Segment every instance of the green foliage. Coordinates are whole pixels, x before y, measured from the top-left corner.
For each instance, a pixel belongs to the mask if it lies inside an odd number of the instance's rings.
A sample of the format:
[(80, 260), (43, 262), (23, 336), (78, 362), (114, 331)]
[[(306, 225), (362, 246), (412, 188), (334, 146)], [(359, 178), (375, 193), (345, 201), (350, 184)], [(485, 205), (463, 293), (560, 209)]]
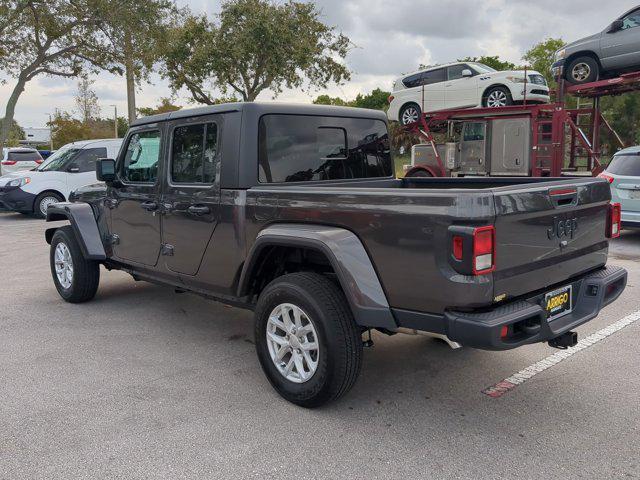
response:
[(325, 94), (317, 97), (313, 102), (314, 104), (323, 105), (327, 105), (346, 106), (382, 110), (386, 111), (388, 104), (388, 98), (391, 93), (377, 88), (367, 95), (358, 94), (355, 99), (350, 101), (337, 97), (331, 97)]
[(313, 104), (322, 105), (348, 106), (351, 106), (349, 102), (338, 97), (330, 97), (327, 93), (319, 96), (313, 100)]
[(517, 69), (517, 67), (514, 63), (507, 61), (500, 60), (498, 55), (493, 56), (466, 57), (457, 61), (464, 62), (474, 62), (483, 64), (500, 71)]
[[(15, 120), (12, 120), (7, 140), (6, 141), (6, 146), (18, 146), (20, 140), (25, 140), (25, 132)], [(0, 119), (0, 123), (3, 122), (4, 119)]]
[(544, 76), (550, 84), (555, 84), (555, 81), (551, 72), (551, 67), (554, 61), (554, 53), (566, 43), (560, 38), (549, 38), (536, 44), (532, 47), (524, 54), (523, 59), (525, 61), (535, 70)]
[(172, 29), (165, 38), (163, 46), (164, 74), (174, 91), (186, 87), (195, 102), (209, 104), (216, 102), (210, 88), (218, 88), (224, 96), (230, 92), (246, 101), (253, 101), (263, 91), (268, 89), (277, 95), (285, 88), (299, 88), (306, 84), (322, 88), (333, 82), (339, 83), (350, 78), (350, 73), (341, 61), (347, 54), (350, 44), (348, 38), (321, 22), (319, 12), (313, 3), (301, 3), (290, 0), (284, 3), (274, 3), (267, 0), (228, 0), (224, 2), (220, 13), (213, 22), (205, 16), (188, 16), (182, 24)]
[[(84, 121), (75, 117), (70, 113), (57, 111), (48, 126), (51, 127), (53, 143), (56, 149), (66, 144), (83, 140), (110, 138), (114, 138), (114, 120), (106, 118), (92, 118), (87, 121)], [(129, 126), (127, 119), (122, 117), (118, 117), (118, 137), (121, 138), (126, 134)]]
[[(614, 130), (619, 134), (626, 146), (636, 145), (640, 144), (640, 92), (634, 92), (614, 97), (604, 97), (601, 101), (601, 107), (603, 115), (607, 119)], [(606, 148), (609, 154), (615, 153), (620, 147), (619, 143), (610, 135), (603, 132), (607, 131), (603, 127), (602, 143)]]
[(0, 0), (0, 71), (14, 80), (12, 92), (7, 101), (5, 119), (0, 129), (0, 145), (7, 138), (16, 105), (28, 82), (39, 75), (76, 77), (86, 65), (114, 70), (106, 47), (105, 38), (99, 29), (104, 13), (110, 6), (109, 0)]
[(180, 110), (183, 107), (173, 104), (170, 98), (162, 97), (159, 104), (155, 108), (149, 107), (142, 107), (137, 109), (139, 115), (143, 116), (147, 116), (164, 113)]

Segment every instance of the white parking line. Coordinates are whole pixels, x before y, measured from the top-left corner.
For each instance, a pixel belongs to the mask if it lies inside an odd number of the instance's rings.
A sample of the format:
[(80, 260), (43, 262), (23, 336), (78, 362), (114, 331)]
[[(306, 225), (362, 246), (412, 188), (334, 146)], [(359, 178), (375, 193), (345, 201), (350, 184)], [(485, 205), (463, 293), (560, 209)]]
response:
[(580, 341), (574, 346), (551, 355), (533, 364), (496, 384), (489, 387), (481, 392), (493, 398), (497, 398), (536, 375), (566, 359), (578, 352), (587, 348), (597, 343), (640, 319), (640, 311), (636, 311), (620, 320), (592, 334)]

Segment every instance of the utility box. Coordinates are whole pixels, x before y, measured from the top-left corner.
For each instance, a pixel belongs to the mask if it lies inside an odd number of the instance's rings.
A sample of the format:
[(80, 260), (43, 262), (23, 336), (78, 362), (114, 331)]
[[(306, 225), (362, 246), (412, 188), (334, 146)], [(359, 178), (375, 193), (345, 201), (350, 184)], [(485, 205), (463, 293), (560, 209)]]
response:
[(531, 146), (531, 126), (529, 118), (506, 118), (504, 119), (495, 119), (491, 121), (491, 153), (490, 174), (496, 176), (528, 176), (530, 172)]

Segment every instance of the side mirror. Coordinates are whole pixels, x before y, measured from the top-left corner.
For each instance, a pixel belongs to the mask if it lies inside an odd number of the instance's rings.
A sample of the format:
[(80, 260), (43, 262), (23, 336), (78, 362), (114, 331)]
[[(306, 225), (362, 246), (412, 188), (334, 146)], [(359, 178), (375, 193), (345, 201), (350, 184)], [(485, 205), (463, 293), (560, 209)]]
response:
[(473, 72), (469, 69), (463, 69), (461, 73), (462, 73), (462, 77), (471, 77), (473, 76)]
[(610, 27), (607, 33), (613, 33), (618, 31), (622, 29), (624, 25), (624, 24), (623, 20), (619, 19), (613, 22)]
[(111, 159), (101, 158), (96, 163), (96, 174), (97, 180), (102, 181), (109, 183), (115, 181), (116, 177), (116, 171), (115, 160)]
[(72, 173), (77, 173), (81, 170), (80, 169), (77, 164), (72, 164), (67, 168), (67, 172)]

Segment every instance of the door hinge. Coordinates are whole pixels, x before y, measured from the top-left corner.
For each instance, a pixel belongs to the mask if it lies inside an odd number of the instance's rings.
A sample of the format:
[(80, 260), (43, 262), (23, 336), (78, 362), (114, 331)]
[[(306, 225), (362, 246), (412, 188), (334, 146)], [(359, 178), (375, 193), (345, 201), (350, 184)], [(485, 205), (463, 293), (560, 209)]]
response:
[(161, 255), (168, 256), (173, 256), (174, 254), (174, 246), (169, 244), (161, 244)]
[(120, 241), (120, 237), (116, 234), (115, 233), (113, 234), (105, 234), (104, 239), (105, 243), (109, 245), (118, 245)]

